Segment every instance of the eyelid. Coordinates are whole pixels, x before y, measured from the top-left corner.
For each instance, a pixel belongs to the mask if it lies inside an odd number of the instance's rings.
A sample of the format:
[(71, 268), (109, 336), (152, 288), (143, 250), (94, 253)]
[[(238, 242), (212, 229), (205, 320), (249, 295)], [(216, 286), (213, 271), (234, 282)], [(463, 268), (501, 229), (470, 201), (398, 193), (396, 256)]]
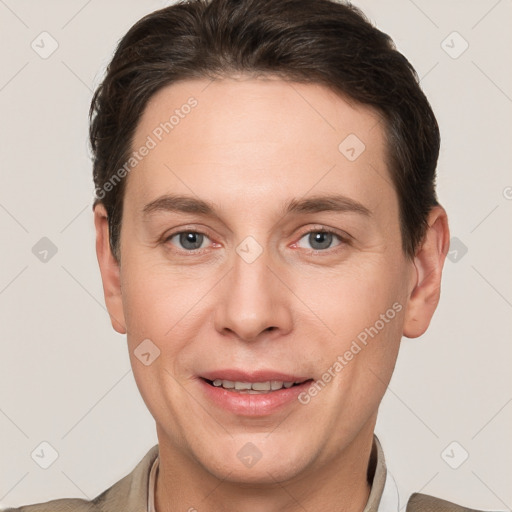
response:
[(306, 228), (302, 231), (298, 238), (299, 239), (306, 235), (310, 233), (324, 232), (333, 234), (337, 236), (342, 240), (348, 242), (353, 238), (349, 234), (343, 231), (333, 228), (322, 225), (314, 225)]
[(337, 233), (341, 236), (346, 236), (344, 237), (350, 238), (350, 235), (346, 232), (340, 229), (329, 226), (327, 226), (323, 224), (313, 224), (315, 223), (308, 225), (311, 226), (307, 228), (307, 230), (311, 230), (328, 231), (332, 232)]
[(208, 228), (199, 227), (196, 225), (183, 225), (171, 229), (167, 231), (161, 236), (161, 241), (165, 241), (174, 236), (181, 233), (185, 233), (192, 232), (205, 235), (211, 238)]

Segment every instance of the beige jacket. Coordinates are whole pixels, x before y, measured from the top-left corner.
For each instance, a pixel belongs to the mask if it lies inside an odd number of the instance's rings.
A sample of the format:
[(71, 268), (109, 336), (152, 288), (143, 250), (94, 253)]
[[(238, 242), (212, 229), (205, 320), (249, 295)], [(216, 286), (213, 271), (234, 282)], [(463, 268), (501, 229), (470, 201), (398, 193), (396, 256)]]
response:
[[(158, 456), (158, 445), (154, 445), (137, 465), (134, 470), (91, 501), (80, 499), (62, 499), (54, 500), (44, 503), (6, 509), (4, 512), (148, 512), (148, 493), (151, 469)], [(386, 478), (386, 467), (382, 450), (378, 439), (374, 436), (374, 446), (369, 466), (374, 465), (374, 473), (371, 491), (368, 502), (363, 512), (380, 512), (378, 510)], [(473, 509), (466, 508), (447, 501), (423, 494), (415, 493), (410, 497), (407, 505), (406, 512), (480, 512)], [(154, 471), (151, 479), (154, 479)]]

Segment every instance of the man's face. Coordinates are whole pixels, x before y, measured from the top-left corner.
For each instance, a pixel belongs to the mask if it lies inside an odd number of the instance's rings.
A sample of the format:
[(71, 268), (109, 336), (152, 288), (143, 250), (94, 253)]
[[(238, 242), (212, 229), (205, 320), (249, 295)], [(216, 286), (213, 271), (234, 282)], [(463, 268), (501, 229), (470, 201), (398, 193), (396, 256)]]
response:
[[(378, 115), (370, 109), (351, 105), (323, 86), (247, 78), (213, 81), (184, 81), (161, 90), (150, 101), (136, 131), (132, 147), (137, 150), (152, 138), (156, 144), (128, 176), (122, 221), (120, 279), (123, 311), (113, 312), (126, 326), (131, 361), (138, 388), (156, 421), (161, 450), (171, 450), (222, 479), (258, 482), (289, 479), (330, 463), (357, 440), (372, 436), (378, 406), (393, 371), (402, 332), (405, 307), (416, 277), (414, 266), (402, 252), (397, 196), (387, 168), (383, 126)], [(135, 354), (142, 340), (151, 340), (161, 354), (147, 366)], [(156, 129), (178, 109), (182, 115), (169, 133)], [(197, 200), (207, 202), (212, 211), (192, 207)], [(190, 202), (165, 200), (166, 196), (186, 196)], [(196, 107), (181, 109), (191, 96), (197, 100)]]

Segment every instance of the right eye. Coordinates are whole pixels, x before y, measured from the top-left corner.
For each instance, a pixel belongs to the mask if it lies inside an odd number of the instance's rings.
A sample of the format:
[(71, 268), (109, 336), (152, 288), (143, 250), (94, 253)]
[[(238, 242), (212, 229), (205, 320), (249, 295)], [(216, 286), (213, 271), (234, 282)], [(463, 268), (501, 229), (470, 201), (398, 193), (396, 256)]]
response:
[(169, 242), (180, 249), (188, 252), (204, 248), (203, 244), (206, 240), (210, 239), (203, 233), (195, 231), (182, 231), (170, 235), (166, 238), (165, 242)]

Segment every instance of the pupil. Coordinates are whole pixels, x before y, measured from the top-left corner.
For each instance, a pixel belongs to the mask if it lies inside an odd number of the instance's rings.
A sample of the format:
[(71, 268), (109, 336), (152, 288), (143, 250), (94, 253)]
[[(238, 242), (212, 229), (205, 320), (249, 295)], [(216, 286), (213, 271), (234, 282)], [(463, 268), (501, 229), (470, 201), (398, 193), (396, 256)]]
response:
[(199, 233), (194, 233), (188, 232), (190, 233), (184, 233), (180, 234), (180, 243), (184, 248), (192, 250), (200, 248), (202, 244), (203, 239), (203, 235)]
[[(309, 239), (311, 246), (315, 249), (324, 249), (329, 247), (332, 241), (332, 234), (324, 232), (319, 232), (315, 233), (310, 233)], [(316, 246), (315, 248), (315, 244), (319, 244)]]

